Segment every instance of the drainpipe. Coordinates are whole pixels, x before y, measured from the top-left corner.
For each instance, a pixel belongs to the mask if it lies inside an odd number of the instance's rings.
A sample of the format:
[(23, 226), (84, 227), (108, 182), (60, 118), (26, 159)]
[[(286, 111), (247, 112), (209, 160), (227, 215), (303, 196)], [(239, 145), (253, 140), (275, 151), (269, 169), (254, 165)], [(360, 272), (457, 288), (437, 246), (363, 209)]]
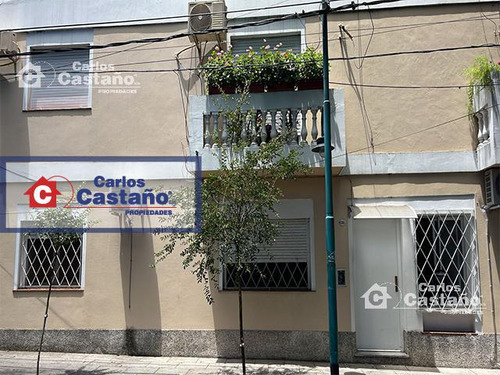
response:
[(497, 330), (495, 306), (495, 299), (493, 284), (492, 261), (490, 241), (489, 220), (489, 208), (486, 206), (482, 206), (481, 209), (484, 215), (485, 215), (486, 231), (487, 248), (489, 281), (490, 294), (491, 302), (491, 313), (493, 322), (494, 338), (494, 350), (493, 365), (498, 365), (498, 349)]

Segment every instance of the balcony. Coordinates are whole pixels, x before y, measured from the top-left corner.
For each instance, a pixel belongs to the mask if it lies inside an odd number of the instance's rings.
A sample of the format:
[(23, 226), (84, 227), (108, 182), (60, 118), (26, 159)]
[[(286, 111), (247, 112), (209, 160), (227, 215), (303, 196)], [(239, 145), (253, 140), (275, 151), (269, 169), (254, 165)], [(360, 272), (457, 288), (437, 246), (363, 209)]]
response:
[(481, 87), (476, 89), (474, 93), (473, 104), (473, 116), (474, 130), (477, 137), (476, 157), (477, 159), (478, 170), (483, 170), (495, 166), (500, 166), (500, 110), (499, 106), (500, 94), (500, 80), (498, 74), (492, 74), (493, 84), (491, 88), (487, 87)]
[[(241, 111), (247, 114), (246, 119), (247, 124), (239, 137), (247, 142), (249, 150), (258, 148), (262, 143), (267, 142), (279, 135), (284, 129), (288, 129), (292, 135), (286, 147), (293, 148), (299, 148), (300, 157), (302, 162), (313, 167), (324, 167), (324, 162), (322, 156), (311, 151), (316, 144), (318, 137), (322, 136), (322, 111), (323, 97), (322, 90), (306, 90), (269, 93), (253, 93), (244, 104), (240, 104)], [(229, 99), (225, 99), (220, 95), (190, 96), (190, 118), (189, 129), (190, 155), (200, 155), (202, 159), (202, 171), (219, 170), (218, 156), (223, 148), (231, 148), (227, 130), (227, 120), (222, 108), (235, 109), (237, 100), (234, 95)], [(333, 172), (338, 173), (346, 164), (343, 89), (330, 89), (331, 104), (331, 126), (332, 142), (335, 148), (332, 155)]]

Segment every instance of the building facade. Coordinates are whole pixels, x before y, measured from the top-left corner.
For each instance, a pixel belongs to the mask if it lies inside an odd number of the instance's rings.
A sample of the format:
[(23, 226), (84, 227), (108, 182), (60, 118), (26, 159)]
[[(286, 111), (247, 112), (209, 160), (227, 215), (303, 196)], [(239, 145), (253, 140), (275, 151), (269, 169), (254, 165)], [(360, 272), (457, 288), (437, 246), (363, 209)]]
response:
[[(499, 85), (496, 77), (492, 89), (476, 87), (473, 100), (473, 117), (468, 117), (465, 70), (479, 54), (498, 62), (499, 12), (498, 1), (405, 1), (334, 11), (329, 15), (330, 87), (332, 102), (333, 165), (340, 361), (459, 367), (498, 367), (497, 315), (495, 309), (500, 288), (500, 209), (495, 209), (495, 193), (498, 197), (500, 156)], [(0, 152), (2, 156), (201, 156), (203, 174), (217, 171), (219, 144), (209, 137), (212, 131), (224, 131), (219, 96), (209, 94), (197, 69), (217, 44), (245, 54), (247, 48), (281, 43), (296, 51), (322, 47), (320, 16), (300, 17), (301, 11), (316, 11), (321, 4), (299, 6), (290, 1), (275, 6), (259, 0), (248, 2), (226, 1), (228, 30), (215, 41), (192, 41), (186, 36), (167, 39), (188, 31), (188, 2), (106, 1), (93, 4), (56, 1), (0, 1), (0, 28), (14, 31), (20, 57), (12, 59), (0, 56)], [(214, 304), (208, 305), (193, 274), (183, 269), (180, 256), (174, 254), (153, 268), (154, 254), (163, 244), (153, 234), (87, 233), (65, 252), (68, 260), (52, 296), (44, 350), (149, 355), (238, 357), (237, 295), (228, 270), (222, 273), (219, 288), (213, 287)], [(243, 296), (248, 357), (296, 360), (328, 360), (328, 322), (323, 159), (311, 151), (320, 134), (322, 90), (293, 90), (252, 94), (244, 109), (258, 111), (268, 130), (291, 124), (303, 146), (302, 159), (314, 169), (311, 175), (281, 184), (285, 196), (277, 209), (286, 224), (271, 259), (263, 259), (273, 280), (265, 285), (249, 279)], [(47, 291), (47, 267), (41, 258), (48, 244), (13, 233), (2, 233), (0, 243), (0, 348), (4, 350), (37, 350)], [(52, 76), (42, 77), (42, 90), (19, 86), (19, 73), (29, 64), (56, 67), (54, 74), (71, 67), (72, 77), (94, 77), (91, 85), (48, 83)], [(296, 13), (300, 15), (258, 27), (254, 22)], [(39, 54), (32, 52), (67, 47), (67, 52)], [(143, 42), (130, 44), (111, 44), (135, 39)], [(115, 82), (104, 82), (108, 70)]]

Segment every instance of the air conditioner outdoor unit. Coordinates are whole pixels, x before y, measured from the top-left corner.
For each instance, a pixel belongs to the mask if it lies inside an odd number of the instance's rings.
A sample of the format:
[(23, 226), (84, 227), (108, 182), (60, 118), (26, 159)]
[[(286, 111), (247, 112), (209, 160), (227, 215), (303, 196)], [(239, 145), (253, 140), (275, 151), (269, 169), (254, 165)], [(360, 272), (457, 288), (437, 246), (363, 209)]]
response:
[(222, 41), (222, 36), (226, 32), (219, 30), (220, 31), (208, 32), (212, 29), (224, 29), (227, 23), (226, 16), (227, 8), (223, 0), (216, 0), (212, 1), (198, 1), (189, 3), (188, 12), (189, 16), (188, 25), (189, 37), (192, 42), (207, 41)]
[(0, 56), (15, 53), (18, 51), (18, 47), (16, 41), (16, 34), (12, 32), (8, 31), (4, 31), (0, 33)]
[(490, 208), (500, 208), (500, 168), (496, 168), (485, 171), (485, 201), (486, 205)]

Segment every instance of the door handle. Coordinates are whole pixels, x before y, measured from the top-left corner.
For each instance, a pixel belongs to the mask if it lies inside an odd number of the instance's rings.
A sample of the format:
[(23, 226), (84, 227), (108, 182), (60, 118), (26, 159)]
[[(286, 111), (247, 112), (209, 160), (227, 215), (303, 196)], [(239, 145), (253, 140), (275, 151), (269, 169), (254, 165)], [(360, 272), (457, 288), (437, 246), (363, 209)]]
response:
[(394, 276), (394, 282), (395, 288), (395, 292), (399, 292), (398, 276), (396, 276), (398, 275)]

